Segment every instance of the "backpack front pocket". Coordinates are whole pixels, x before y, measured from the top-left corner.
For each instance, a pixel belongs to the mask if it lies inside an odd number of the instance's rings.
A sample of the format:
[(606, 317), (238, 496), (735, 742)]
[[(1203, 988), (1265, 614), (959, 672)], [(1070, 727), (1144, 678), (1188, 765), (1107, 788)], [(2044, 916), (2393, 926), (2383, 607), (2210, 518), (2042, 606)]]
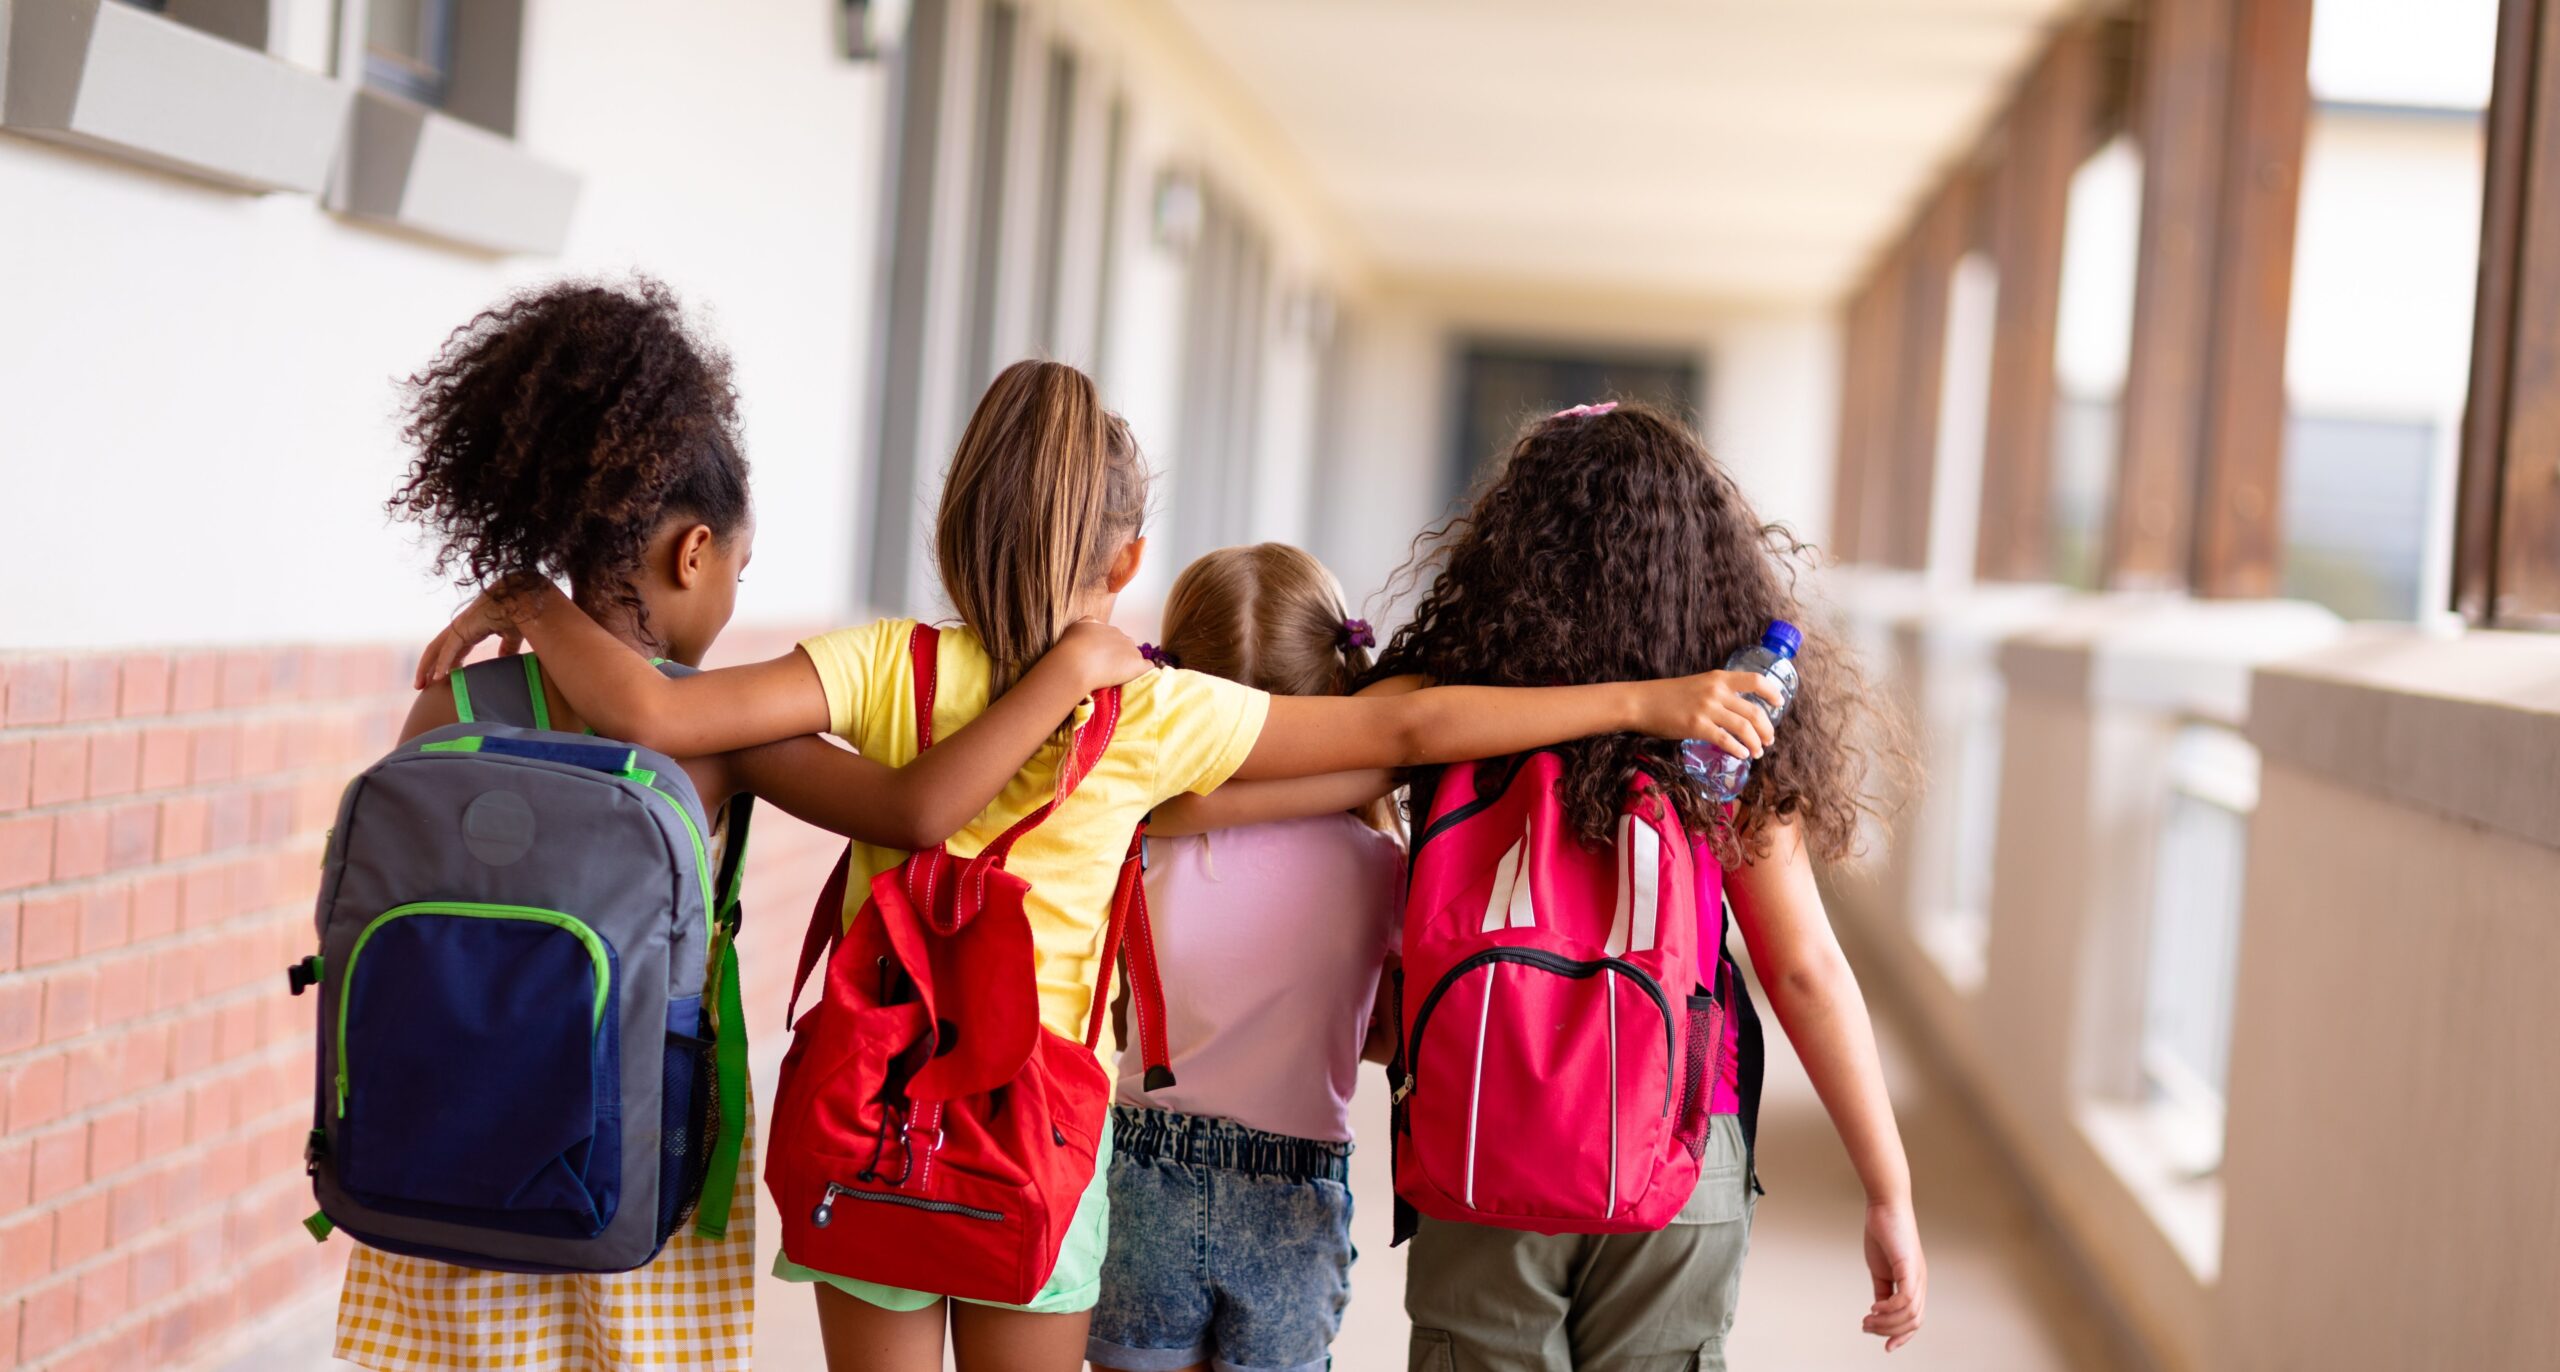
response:
[(333, 1045), (339, 1179), (359, 1201), (384, 1212), (543, 1236), (594, 1237), (613, 1220), (621, 1181), (620, 1061), (612, 947), (579, 919), (553, 910), (464, 902), (420, 902), (385, 911), (360, 933), (342, 977)]
[(1654, 1175), (1649, 1163), (1665, 1130), (1675, 1127), (1671, 1075), (1678, 1056), (1668, 999), (1649, 972), (1621, 958), (1575, 959), (1538, 948), (1505, 946), (1473, 953), (1445, 971), (1417, 1011), (1408, 1052), (1409, 1142), (1420, 1168), (1444, 1194), (1478, 1215), (1578, 1222), (1612, 1220), (1642, 1198)]

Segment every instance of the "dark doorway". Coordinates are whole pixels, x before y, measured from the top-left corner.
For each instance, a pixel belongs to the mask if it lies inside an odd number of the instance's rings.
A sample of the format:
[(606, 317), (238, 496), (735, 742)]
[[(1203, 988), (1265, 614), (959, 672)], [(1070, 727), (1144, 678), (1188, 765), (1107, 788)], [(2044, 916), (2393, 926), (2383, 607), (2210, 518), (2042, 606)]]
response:
[(1471, 342), (1460, 347), (1455, 448), (1450, 467), (1449, 493), (1454, 503), (1500, 459), (1524, 422), (1572, 405), (1612, 399), (1640, 400), (1697, 420), (1702, 379), (1698, 355), (1671, 351), (1599, 349), (1523, 343)]

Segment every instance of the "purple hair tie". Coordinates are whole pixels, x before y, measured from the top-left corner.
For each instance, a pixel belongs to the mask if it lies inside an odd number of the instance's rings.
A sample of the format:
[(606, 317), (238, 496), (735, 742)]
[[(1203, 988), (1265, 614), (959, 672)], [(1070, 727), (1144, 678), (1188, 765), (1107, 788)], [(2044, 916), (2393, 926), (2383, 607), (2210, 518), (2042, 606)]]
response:
[(1550, 419), (1560, 419), (1594, 417), (1609, 414), (1619, 405), (1615, 400), (1592, 404), (1581, 404), (1557, 411)]
[(1345, 620), (1341, 627), (1341, 642), (1345, 651), (1374, 647), (1376, 640), (1371, 627), (1366, 620), (1353, 618)]
[(1167, 669), (1178, 669), (1179, 663), (1171, 652), (1152, 642), (1139, 644), (1139, 651), (1141, 656), (1156, 667)]

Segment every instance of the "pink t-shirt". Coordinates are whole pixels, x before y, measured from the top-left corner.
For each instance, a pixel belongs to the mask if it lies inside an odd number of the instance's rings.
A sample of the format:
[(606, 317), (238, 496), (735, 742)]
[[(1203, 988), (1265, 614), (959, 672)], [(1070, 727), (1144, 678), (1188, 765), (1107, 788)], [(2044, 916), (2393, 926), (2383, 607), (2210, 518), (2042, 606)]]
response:
[(1118, 1102), (1228, 1119), (1265, 1132), (1328, 1141), (1350, 1141), (1348, 1108), (1384, 959), (1394, 949), (1403, 866), (1401, 845), (1346, 814), (1275, 822), (1195, 836), (1148, 840), (1147, 890), (1166, 1004), (1167, 1049), (1176, 1084), (1157, 1093), (1143, 1091), (1140, 1054), (1132, 1043), (1120, 1056)]

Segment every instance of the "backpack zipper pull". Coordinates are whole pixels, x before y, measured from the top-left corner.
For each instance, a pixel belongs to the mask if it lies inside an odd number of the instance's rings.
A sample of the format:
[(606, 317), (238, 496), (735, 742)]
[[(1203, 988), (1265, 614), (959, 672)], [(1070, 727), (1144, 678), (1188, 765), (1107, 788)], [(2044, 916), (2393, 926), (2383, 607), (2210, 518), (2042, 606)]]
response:
[(1391, 1096), (1391, 1104), (1402, 1104), (1415, 1087), (1415, 1079), (1411, 1073), (1407, 1073), (1396, 1085)]
[(834, 1200), (839, 1191), (844, 1190), (838, 1183), (828, 1182), (821, 1200), (812, 1210), (811, 1219), (812, 1226), (823, 1229), (832, 1223)]

